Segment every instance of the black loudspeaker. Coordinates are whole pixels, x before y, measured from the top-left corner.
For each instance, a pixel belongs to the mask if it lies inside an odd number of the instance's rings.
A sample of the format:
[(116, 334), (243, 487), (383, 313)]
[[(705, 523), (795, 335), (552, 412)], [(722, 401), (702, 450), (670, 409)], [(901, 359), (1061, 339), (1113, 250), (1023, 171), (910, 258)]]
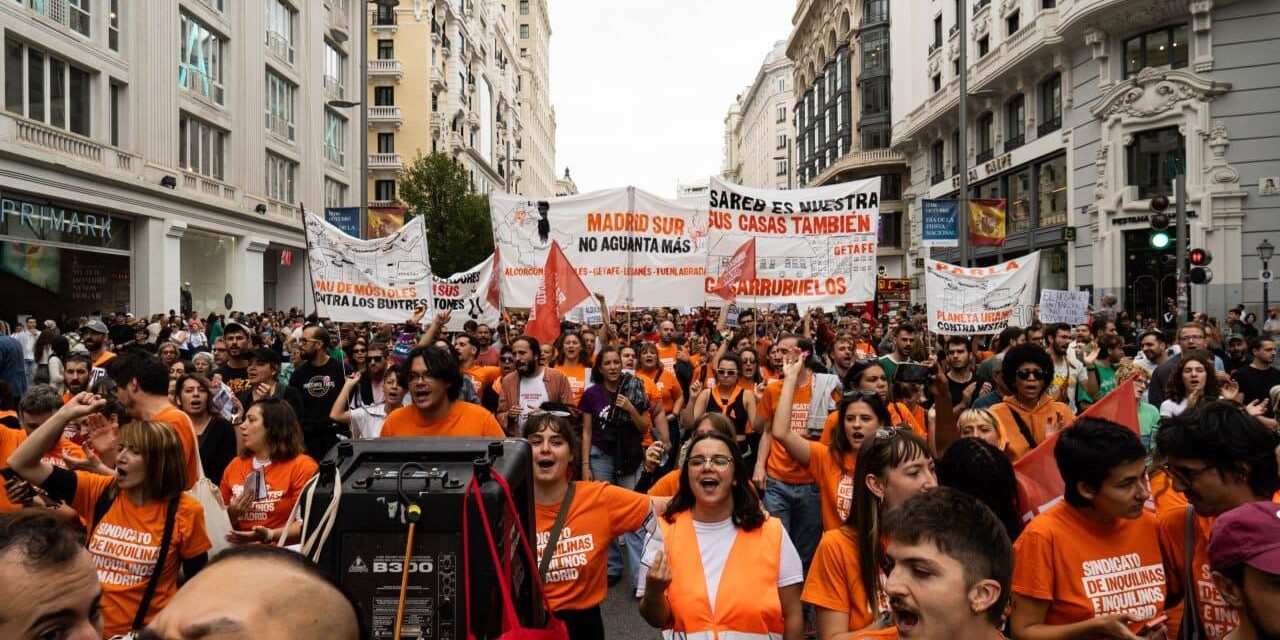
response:
[[(408, 521), (400, 490), (421, 507), (421, 518), (417, 524), (406, 600), (403, 638), (465, 639), (462, 515), (464, 491), (476, 473), (484, 480), (490, 471), (501, 474), (509, 483), (521, 522), (529, 535), (534, 535), (531, 446), (520, 439), (495, 440), (474, 438), (412, 437), (343, 441), (332, 449), (321, 464), (314, 499), (303, 510), (307, 525), (306, 537), (313, 535), (334, 494), (334, 471), (343, 479), (333, 526), (320, 552), (319, 567), (350, 592), (357, 601), (372, 639), (392, 639), (404, 562)], [(500, 487), (490, 479), (482, 483), (483, 502), (494, 532), (499, 555), (509, 566), (514, 604), (523, 625), (545, 626), (545, 611), (532, 583), (533, 571), (518, 546), (518, 533)], [(498, 581), (474, 500), (469, 500), (469, 520), (472, 629), (477, 638), (497, 637), (503, 628), (503, 607)], [(398, 473), (406, 463), (403, 483)]]

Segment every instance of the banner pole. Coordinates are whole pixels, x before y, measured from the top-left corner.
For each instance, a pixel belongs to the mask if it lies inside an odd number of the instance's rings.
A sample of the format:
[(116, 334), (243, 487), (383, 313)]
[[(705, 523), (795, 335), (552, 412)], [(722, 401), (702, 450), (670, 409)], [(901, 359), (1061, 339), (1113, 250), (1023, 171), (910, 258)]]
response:
[[(299, 204), (303, 219), (304, 227), (304, 241), (307, 253), (307, 258), (306, 262), (307, 274), (306, 286), (311, 289), (313, 305), (313, 312), (318, 320), (319, 318), (318, 293), (316, 290), (313, 270), (311, 264), (312, 253), (310, 239), (310, 230), (304, 203), (300, 202)], [(304, 303), (304, 320), (306, 316), (305, 311), (305, 300)]]

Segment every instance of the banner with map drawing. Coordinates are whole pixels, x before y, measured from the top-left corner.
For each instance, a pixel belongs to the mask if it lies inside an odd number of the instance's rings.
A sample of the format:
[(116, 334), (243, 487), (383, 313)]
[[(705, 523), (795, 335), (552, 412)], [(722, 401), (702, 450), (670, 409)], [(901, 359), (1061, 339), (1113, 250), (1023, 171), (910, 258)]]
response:
[(721, 271), (727, 267), (734, 252), (752, 237), (757, 239), (757, 261), (756, 278), (739, 284), (737, 302), (741, 307), (757, 304), (795, 304), (801, 309), (870, 301), (874, 298), (879, 214), (880, 178), (875, 178), (807, 189), (781, 190), (749, 188), (712, 178), (708, 198), (708, 266), (704, 286), (707, 291), (713, 288)]
[(936, 261), (926, 262), (926, 293), (930, 332), (948, 335), (989, 335), (998, 333), (1008, 326), (1028, 326), (1033, 320), (1038, 279), (1039, 251), (1029, 255), (992, 266), (968, 268)]
[(422, 218), (416, 218), (385, 237), (367, 240), (353, 238), (313, 213), (307, 212), (305, 219), (309, 263), (319, 316), (342, 322), (404, 322), (418, 306), (432, 307), (432, 282), (425, 229)]
[(705, 210), (696, 204), (669, 200), (629, 187), (555, 198), (538, 198), (496, 193), (490, 195), (491, 218), (500, 267), (503, 305), (511, 307), (529, 307), (533, 304), (552, 240), (556, 241), (591, 292), (603, 294), (611, 307), (701, 306), (706, 299), (705, 289), (707, 224)]
[[(447, 310), (451, 312), (450, 319), (445, 329), (452, 332), (462, 332), (467, 321), (472, 321), (494, 327), (500, 322), (500, 310), (491, 305), (486, 299), (485, 287), (490, 279), (493, 266), (493, 260), (491, 255), (478, 265), (466, 271), (457, 273), (447, 277), (433, 276), (433, 308), (435, 312)], [(428, 321), (435, 313), (427, 313)]]

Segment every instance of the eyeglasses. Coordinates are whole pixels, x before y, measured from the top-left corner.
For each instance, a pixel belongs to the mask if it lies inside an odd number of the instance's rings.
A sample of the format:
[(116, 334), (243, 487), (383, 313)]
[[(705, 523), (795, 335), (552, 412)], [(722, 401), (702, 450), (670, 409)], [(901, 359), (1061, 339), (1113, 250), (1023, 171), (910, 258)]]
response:
[(904, 425), (896, 425), (889, 427), (881, 427), (875, 432), (874, 437), (878, 440), (890, 440), (900, 436), (901, 435), (906, 432), (911, 432), (911, 427)]
[(730, 456), (722, 455), (714, 455), (709, 457), (703, 456), (694, 456), (687, 459), (688, 465), (692, 468), (701, 468), (709, 465), (717, 469), (726, 469), (734, 461)]
[(717, 369), (715, 371), (717, 375), (724, 377), (736, 376), (739, 372), (737, 370)]
[(353, 352), (355, 354), (361, 354), (366, 353), (366, 350), (362, 349), (354, 349)]
[(408, 376), (408, 383), (423, 382), (434, 383), (437, 379), (429, 373), (411, 372)]
[(514, 362), (514, 358), (509, 356), (505, 356), (507, 357), (500, 357), (499, 360), (500, 363), (510, 363)]
[(385, 360), (385, 356), (369, 356), (366, 361), (373, 363), (381, 362)]
[(1201, 474), (1212, 468), (1207, 466), (1195, 469), (1189, 467), (1172, 465), (1165, 463), (1161, 467), (1171, 478), (1185, 485), (1192, 485)]
[(1041, 381), (1045, 381), (1049, 379), (1049, 373), (1040, 369), (1033, 370), (1029, 369), (1020, 369), (1015, 372), (1017, 377), (1022, 380), (1028, 380), (1035, 379)]
[(842, 399), (846, 401), (850, 401), (859, 399), (875, 397), (880, 397), (880, 393), (876, 390), (862, 389), (846, 389), (842, 391)]
[(532, 417), (543, 415), (548, 415), (560, 418), (567, 418), (571, 416), (571, 413), (567, 411), (557, 410), (548, 410), (538, 408), (540, 409), (532, 409), (527, 412), (527, 416)]

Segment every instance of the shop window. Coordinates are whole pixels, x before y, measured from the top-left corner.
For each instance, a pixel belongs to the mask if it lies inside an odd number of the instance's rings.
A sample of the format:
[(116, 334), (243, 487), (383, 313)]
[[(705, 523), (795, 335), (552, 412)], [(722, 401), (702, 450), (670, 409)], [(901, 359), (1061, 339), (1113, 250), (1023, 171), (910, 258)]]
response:
[(182, 11), (180, 18), (179, 86), (195, 94), (220, 105), (224, 103), (223, 70), (223, 40), (198, 19)]
[(1037, 165), (1037, 192), (1039, 201), (1038, 212), (1038, 227), (1067, 224), (1067, 191), (1066, 156), (1058, 156), (1054, 158)]
[(206, 122), (184, 114), (180, 114), (179, 149), (179, 163), (181, 168), (187, 171), (220, 180), (224, 178), (224, 157), (227, 133)]
[(5, 40), (5, 100), (6, 110), (39, 122), (85, 136), (90, 135), (90, 73), (57, 58), (13, 40)]
[(1032, 171), (1030, 166), (1024, 166), (1024, 168), (1011, 174), (1007, 178), (1007, 191), (1008, 195), (1007, 210), (1008, 225), (1006, 232), (1010, 234), (1031, 230)]
[(1123, 44), (1124, 56), (1124, 78), (1136, 74), (1144, 68), (1171, 69), (1185, 68), (1188, 63), (1189, 53), (1189, 37), (1187, 24), (1178, 24), (1150, 31), (1126, 39)]
[(1128, 148), (1128, 184), (1138, 188), (1138, 197), (1144, 199), (1159, 195), (1173, 195), (1173, 179), (1175, 167), (1185, 167), (1185, 141), (1176, 126), (1134, 133), (1132, 143)]

